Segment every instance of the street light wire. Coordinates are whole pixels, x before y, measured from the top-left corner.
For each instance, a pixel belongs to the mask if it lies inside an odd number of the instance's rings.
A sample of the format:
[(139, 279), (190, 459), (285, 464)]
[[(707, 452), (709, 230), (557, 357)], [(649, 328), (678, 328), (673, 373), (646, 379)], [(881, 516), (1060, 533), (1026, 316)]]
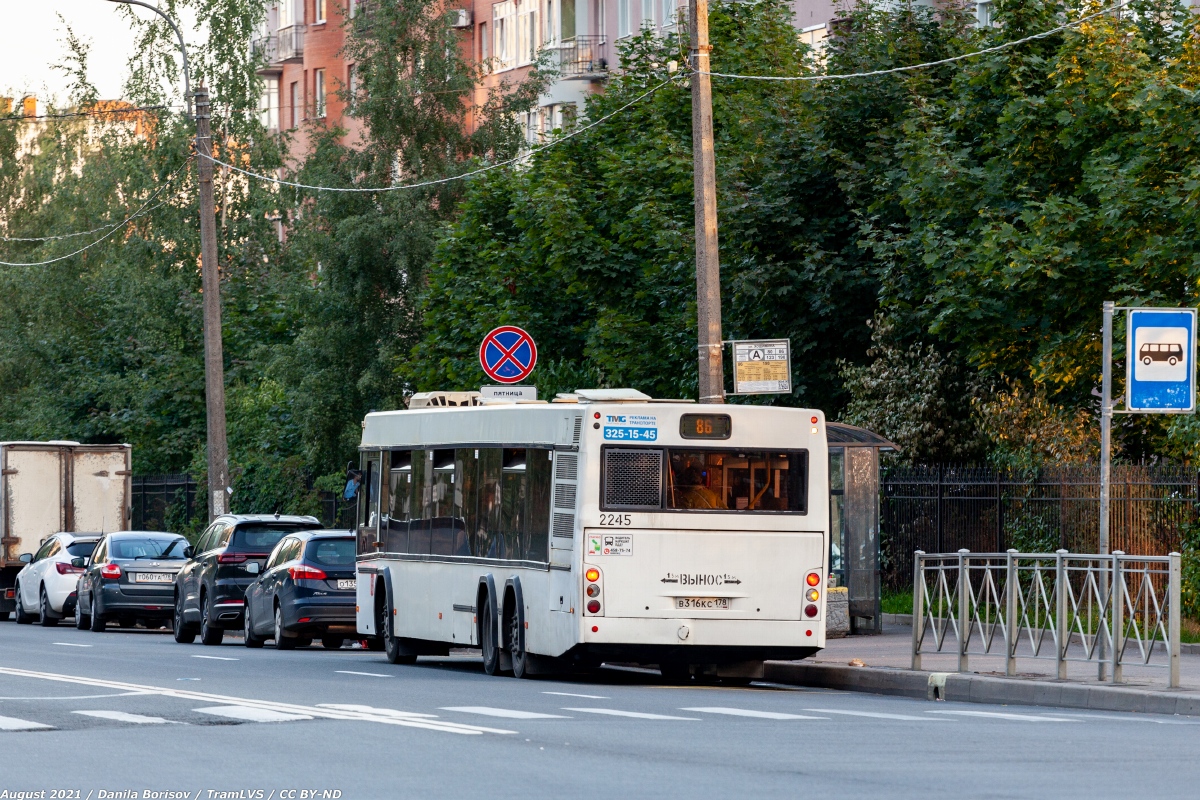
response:
[(348, 193), (375, 193), (417, 189), (444, 184), (473, 177), (523, 161), (597, 127), (606, 121), (628, 109), (675, 81), (678, 77), (670, 77), (611, 112), (593, 121), (588, 124), (510, 159), (485, 166), (456, 175), (410, 184), (368, 188), (360, 187), (333, 187), (312, 185), (289, 181), (261, 174), (235, 166), (209, 155), (200, 154), (201, 158), (206, 158), (213, 163), (250, 177), (283, 186), (306, 190)]
[(36, 120), (47, 120), (86, 117), (109, 114), (127, 114), (146, 111), (173, 110), (181, 107), (166, 105), (156, 105), (114, 109), (99, 109), (87, 111), (58, 114), (31, 115), (17, 114), (0, 116), (0, 122), (16, 122)]
[(783, 82), (813, 82), (846, 80), (886, 75), (935, 67), (977, 57), (1048, 37), (1060, 32), (1076, 27), (1088, 21), (1120, 9), (1131, 0), (1122, 1), (1101, 10), (1051, 29), (1035, 34), (969, 53), (958, 55), (935, 61), (859, 73), (839, 74), (820, 74), (797, 76), (774, 76), (750, 75), (697, 71), (697, 74), (706, 74), (713, 77), (732, 79)]
[(166, 199), (150, 207), (151, 202), (159, 195), (168, 188), (177, 176), (191, 164), (190, 156), (175, 172), (170, 175), (158, 189), (154, 191), (140, 207), (122, 221), (113, 225), (110, 231), (98, 239), (71, 253), (43, 261), (25, 263), (0, 261), (0, 266), (11, 267), (23, 267), (44, 266), (68, 259), (80, 254), (98, 245), (109, 238), (119, 230), (123, 228), (135, 219), (164, 204)]

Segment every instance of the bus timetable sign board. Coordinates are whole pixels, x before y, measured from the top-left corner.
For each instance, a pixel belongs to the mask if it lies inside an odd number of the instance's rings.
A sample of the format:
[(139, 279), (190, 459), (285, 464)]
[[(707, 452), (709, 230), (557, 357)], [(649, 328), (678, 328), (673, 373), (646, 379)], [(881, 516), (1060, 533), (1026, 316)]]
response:
[(790, 363), (790, 339), (776, 340), (745, 340), (732, 342), (734, 355), (734, 394), (790, 393), (792, 389)]
[(1195, 411), (1195, 397), (1196, 309), (1128, 309), (1127, 342), (1126, 411), (1144, 413), (1190, 413)]

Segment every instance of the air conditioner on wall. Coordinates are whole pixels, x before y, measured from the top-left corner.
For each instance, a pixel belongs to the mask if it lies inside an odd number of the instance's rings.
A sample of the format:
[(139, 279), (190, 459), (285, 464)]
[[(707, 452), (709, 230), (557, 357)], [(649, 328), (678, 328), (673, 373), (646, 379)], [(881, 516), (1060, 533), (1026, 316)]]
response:
[(451, 23), (453, 28), (468, 28), (472, 26), (472, 14), (470, 10), (464, 9), (459, 9), (450, 12), (451, 16)]

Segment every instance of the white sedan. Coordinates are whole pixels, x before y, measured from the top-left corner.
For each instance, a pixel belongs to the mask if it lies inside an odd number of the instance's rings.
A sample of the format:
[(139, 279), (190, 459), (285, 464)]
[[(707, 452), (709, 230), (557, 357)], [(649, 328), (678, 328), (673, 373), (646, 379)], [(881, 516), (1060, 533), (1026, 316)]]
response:
[(88, 558), (101, 538), (101, 534), (61, 532), (52, 535), (43, 541), (36, 554), (22, 554), (21, 560), (27, 562), (16, 578), (16, 603), (15, 620), (21, 624), (28, 624), (36, 620), (44, 627), (56, 626), (60, 619), (73, 614), (76, 597), (76, 588), (79, 576), (84, 570), (71, 564), (72, 558)]

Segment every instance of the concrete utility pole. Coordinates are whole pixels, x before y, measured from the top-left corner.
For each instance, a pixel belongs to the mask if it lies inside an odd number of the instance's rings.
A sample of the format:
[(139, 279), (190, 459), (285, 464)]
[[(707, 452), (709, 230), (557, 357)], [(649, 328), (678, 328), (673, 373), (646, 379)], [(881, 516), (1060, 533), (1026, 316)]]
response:
[(1102, 555), (1108, 555), (1110, 550), (1110, 499), (1111, 477), (1111, 431), (1113, 412), (1113, 405), (1111, 396), (1112, 376), (1112, 369), (1111, 365), (1112, 353), (1114, 302), (1106, 300), (1103, 304), (1102, 344), (1103, 352), (1101, 398), (1101, 444), (1100, 467), (1099, 532), (1098, 552)]
[(196, 149), (198, 161), (204, 330), (207, 425), (207, 456), (210, 505), (210, 519), (228, 511), (228, 468), (219, 267), (217, 261), (217, 243), (213, 183), (212, 142), (210, 130), (210, 102), (207, 88), (199, 87), (195, 93), (196, 109)]
[(707, 0), (690, 0), (692, 90), (696, 272), (697, 290), (699, 377), (699, 403), (724, 403), (722, 322), (713, 122), (710, 68), (710, 53)]
[[(196, 151), (198, 160), (199, 206), (200, 219), (206, 390), (208, 476), (209, 487), (208, 500), (210, 519), (228, 511), (228, 451), (227, 447), (220, 290), (213, 185), (212, 143), (210, 129), (211, 107), (207, 88), (199, 87), (195, 93)], [(182, 33), (174, 21), (160, 9), (140, 0), (107, 0), (119, 4), (141, 6), (154, 12), (164, 19), (176, 34), (182, 56), (185, 96), (189, 117), (192, 112), (192, 96), (188, 60)]]

